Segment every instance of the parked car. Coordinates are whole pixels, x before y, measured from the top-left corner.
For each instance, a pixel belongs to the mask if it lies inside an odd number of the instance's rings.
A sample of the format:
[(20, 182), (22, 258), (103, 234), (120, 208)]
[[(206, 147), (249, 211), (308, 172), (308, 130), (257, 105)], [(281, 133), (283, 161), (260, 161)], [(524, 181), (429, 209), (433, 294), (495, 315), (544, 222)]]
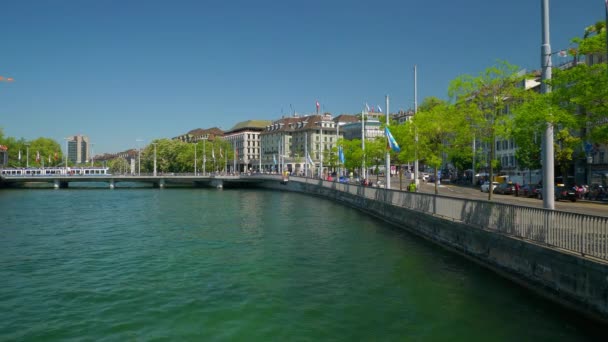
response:
[[(489, 181), (485, 181), (481, 186), (481, 192), (487, 192), (489, 191), (490, 183)], [(500, 184), (497, 182), (492, 182), (492, 191), (494, 191), (494, 189)]]
[(558, 185), (555, 190), (556, 196), (556, 200), (569, 200), (573, 202), (577, 201), (577, 196), (576, 192), (573, 188), (564, 186), (562, 185)]
[[(567, 188), (567, 187), (561, 184), (556, 185), (554, 191), (554, 196), (556, 201), (563, 200), (569, 200), (573, 202), (577, 201), (577, 196), (575, 191), (571, 188)], [(537, 188), (538, 194), (538, 198), (542, 200), (543, 196), (542, 188)]]
[(514, 184), (510, 183), (500, 183), (493, 191), (493, 193), (498, 194), (511, 195), (515, 193), (515, 188)]
[(538, 190), (541, 188), (537, 185), (533, 184), (527, 184), (520, 188), (520, 196), (527, 197), (538, 197)]

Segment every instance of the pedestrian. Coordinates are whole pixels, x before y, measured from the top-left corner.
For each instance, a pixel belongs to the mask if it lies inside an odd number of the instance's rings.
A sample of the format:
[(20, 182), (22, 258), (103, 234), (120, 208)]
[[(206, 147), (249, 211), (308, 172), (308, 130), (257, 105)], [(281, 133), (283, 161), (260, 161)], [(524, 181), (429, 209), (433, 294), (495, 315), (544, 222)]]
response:
[(515, 196), (517, 197), (519, 196), (520, 186), (518, 182), (516, 182), (515, 185)]

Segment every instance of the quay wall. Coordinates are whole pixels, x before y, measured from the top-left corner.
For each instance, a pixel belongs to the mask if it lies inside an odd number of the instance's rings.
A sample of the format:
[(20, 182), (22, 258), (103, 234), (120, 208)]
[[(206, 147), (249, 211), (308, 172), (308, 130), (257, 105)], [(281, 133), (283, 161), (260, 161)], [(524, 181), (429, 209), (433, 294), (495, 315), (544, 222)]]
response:
[(466, 257), (523, 286), (551, 300), (585, 315), (604, 324), (608, 324), (608, 263), (602, 260), (594, 260), (566, 251), (537, 244), (493, 231), (394, 205), (379, 198), (368, 198), (362, 195), (363, 189), (358, 187), (355, 191), (343, 191), (322, 185), (322, 181), (299, 181), (292, 178), (289, 182), (266, 181), (258, 185), (263, 188), (304, 193), (329, 199), (355, 208), (379, 218)]

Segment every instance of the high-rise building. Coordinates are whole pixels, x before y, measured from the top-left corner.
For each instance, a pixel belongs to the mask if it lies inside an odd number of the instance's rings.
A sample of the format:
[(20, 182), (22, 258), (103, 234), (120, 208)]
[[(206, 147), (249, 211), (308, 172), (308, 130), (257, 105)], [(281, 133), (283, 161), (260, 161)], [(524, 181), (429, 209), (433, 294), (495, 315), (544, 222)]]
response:
[(77, 164), (88, 162), (90, 155), (90, 148), (89, 137), (81, 135), (72, 136), (71, 140), (68, 140), (68, 158), (72, 163)]

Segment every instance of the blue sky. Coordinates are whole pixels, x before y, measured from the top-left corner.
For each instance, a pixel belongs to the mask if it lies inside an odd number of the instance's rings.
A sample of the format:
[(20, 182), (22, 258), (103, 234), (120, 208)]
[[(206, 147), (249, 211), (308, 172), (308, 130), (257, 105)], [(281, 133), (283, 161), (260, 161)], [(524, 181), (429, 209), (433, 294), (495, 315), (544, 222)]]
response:
[[(436, 1), (385, 0), (363, 1), (230, 1), (38, 0), (7, 1), (0, 4), (0, 76), (15, 78), (13, 83), (0, 83), (0, 123), (5, 135), (30, 139), (50, 137), (61, 143), (63, 137), (79, 134), (88, 135), (95, 146), (95, 153), (116, 152), (136, 147), (136, 139), (171, 138), (195, 128), (220, 127), (226, 131), (239, 121), (251, 119), (277, 119), (293, 110), (302, 114), (314, 112), (316, 99), (331, 114), (359, 112), (365, 103), (384, 106), (384, 94), (391, 96), (391, 111), (413, 107), (413, 65), (418, 64), (418, 101), (430, 96), (446, 98), (448, 83), (460, 74), (476, 74), (501, 59), (530, 70), (539, 68), (541, 39), (540, 0), (488, 1), (484, 0)], [(604, 19), (604, 0), (551, 0), (551, 44), (554, 51), (567, 48), (571, 38), (582, 35), (585, 26)]]

